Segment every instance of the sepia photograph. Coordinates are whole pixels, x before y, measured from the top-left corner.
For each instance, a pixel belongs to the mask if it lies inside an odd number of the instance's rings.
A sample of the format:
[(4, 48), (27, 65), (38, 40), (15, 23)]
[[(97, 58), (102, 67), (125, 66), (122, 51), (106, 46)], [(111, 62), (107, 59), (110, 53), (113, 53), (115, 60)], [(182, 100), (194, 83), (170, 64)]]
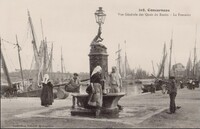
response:
[(101, 0), (0, 0), (0, 46), (1, 80), (0, 84), (1, 102), (1, 128), (200, 128), (200, 48), (200, 0)]

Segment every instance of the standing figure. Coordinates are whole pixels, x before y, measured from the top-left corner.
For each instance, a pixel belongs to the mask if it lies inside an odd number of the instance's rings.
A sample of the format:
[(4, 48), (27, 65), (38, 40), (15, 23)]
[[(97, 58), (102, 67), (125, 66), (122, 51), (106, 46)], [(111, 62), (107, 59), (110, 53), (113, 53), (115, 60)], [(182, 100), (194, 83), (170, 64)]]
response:
[(152, 82), (150, 86), (150, 91), (151, 93), (155, 93), (156, 89), (156, 85), (155, 87), (156, 84), (152, 84)]
[(192, 90), (193, 89), (192, 86), (192, 79), (188, 80), (188, 87), (187, 85), (188, 89)]
[(176, 85), (175, 78), (176, 77), (173, 76), (169, 77), (170, 81), (168, 85), (168, 92), (170, 99), (170, 110), (169, 114), (175, 113), (176, 109), (175, 99), (177, 94), (177, 89)]
[(93, 91), (89, 93), (89, 96), (88, 105), (95, 107), (96, 109), (95, 113), (96, 117), (99, 117), (100, 113), (100, 110), (102, 106), (103, 100), (102, 84), (103, 80), (101, 75), (102, 69), (100, 66), (96, 66), (93, 71), (91, 75), (90, 80), (92, 90)]
[(184, 82), (180, 81), (180, 88), (183, 89), (184, 87), (183, 83)]
[[(111, 88), (110, 91), (112, 93), (117, 93), (121, 92), (122, 88), (122, 81), (121, 76), (117, 71), (117, 69), (114, 65), (112, 68), (112, 71), (109, 76), (110, 82), (109, 84)], [(123, 109), (121, 105), (117, 104), (119, 105), (117, 105), (120, 111), (121, 110)]]
[(165, 83), (164, 82), (161, 86), (162, 90), (162, 92), (164, 95), (166, 91), (166, 87), (167, 87)]
[(192, 83), (192, 90), (196, 89), (195, 88), (195, 80), (193, 78)]
[(41, 105), (47, 107), (50, 105), (52, 105), (53, 101), (54, 101), (53, 94), (53, 86), (49, 79), (49, 75), (47, 74), (45, 74), (43, 78), (42, 84), (43, 88), (42, 86), (41, 99)]
[[(65, 89), (67, 92), (80, 93), (80, 81), (78, 77), (78, 74), (76, 73), (74, 73), (73, 79), (72, 77), (67, 85), (66, 83)], [(75, 98), (73, 95), (72, 101), (73, 105), (72, 104), (72, 108), (75, 108)], [(79, 106), (80, 105), (77, 99), (77, 105)]]
[(77, 73), (74, 73), (73, 76), (67, 84), (66, 83), (65, 90), (68, 92), (79, 93), (80, 89), (80, 80)]
[(15, 83), (14, 85), (13, 83), (13, 97), (17, 97), (17, 95), (18, 87), (19, 83)]

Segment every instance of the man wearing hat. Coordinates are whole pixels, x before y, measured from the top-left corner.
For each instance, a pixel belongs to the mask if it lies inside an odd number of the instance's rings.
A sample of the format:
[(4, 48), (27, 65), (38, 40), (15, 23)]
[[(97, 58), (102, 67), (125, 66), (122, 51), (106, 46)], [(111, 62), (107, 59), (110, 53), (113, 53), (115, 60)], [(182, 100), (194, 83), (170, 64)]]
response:
[[(66, 84), (65, 89), (67, 92), (80, 93), (80, 81), (78, 77), (78, 74), (76, 73), (72, 74), (74, 75), (70, 80), (68, 84)], [(75, 108), (75, 97), (73, 97), (72, 101), (73, 103), (72, 108)], [(77, 100), (77, 105), (79, 105), (79, 103)]]
[(168, 92), (167, 93), (169, 94), (170, 100), (170, 110), (169, 114), (175, 113), (176, 109), (175, 99), (177, 94), (177, 88), (175, 80), (175, 77), (174, 76), (170, 76), (169, 79), (169, 83), (167, 89), (168, 87)]

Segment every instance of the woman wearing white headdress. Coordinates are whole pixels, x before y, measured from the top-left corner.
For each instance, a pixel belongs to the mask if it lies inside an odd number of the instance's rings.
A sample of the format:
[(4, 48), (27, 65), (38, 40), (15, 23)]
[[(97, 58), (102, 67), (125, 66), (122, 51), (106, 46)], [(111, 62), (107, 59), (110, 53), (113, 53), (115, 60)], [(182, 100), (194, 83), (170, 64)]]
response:
[(50, 105), (52, 105), (53, 101), (53, 86), (51, 82), (49, 80), (49, 75), (47, 74), (45, 74), (43, 78), (42, 85), (43, 86), (41, 94), (41, 105), (47, 107)]
[(96, 66), (93, 71), (91, 75), (90, 82), (91, 82), (92, 92), (90, 93), (89, 94), (90, 97), (89, 98), (88, 105), (96, 107), (96, 116), (98, 117), (100, 113), (100, 109), (102, 106), (102, 101), (103, 97), (102, 92), (102, 75), (101, 77), (102, 68), (100, 66)]

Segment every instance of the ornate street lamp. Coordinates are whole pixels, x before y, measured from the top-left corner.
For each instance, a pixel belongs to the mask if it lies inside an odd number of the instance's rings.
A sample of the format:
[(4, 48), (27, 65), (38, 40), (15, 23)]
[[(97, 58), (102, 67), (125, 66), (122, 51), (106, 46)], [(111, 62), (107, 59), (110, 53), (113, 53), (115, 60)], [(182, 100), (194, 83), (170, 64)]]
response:
[(101, 29), (101, 25), (105, 23), (104, 22), (106, 15), (102, 9), (102, 7), (99, 7), (99, 10), (95, 10), (97, 11), (93, 14), (95, 14), (96, 22), (99, 26), (98, 33), (94, 39), (93, 38), (93, 43), (96, 43), (104, 41), (103, 40), (101, 37), (101, 32), (102, 34)]
[(102, 9), (102, 7), (99, 7), (99, 10), (96, 11), (95, 14), (96, 21), (99, 25), (101, 28), (101, 24), (104, 24), (104, 22), (106, 15)]

